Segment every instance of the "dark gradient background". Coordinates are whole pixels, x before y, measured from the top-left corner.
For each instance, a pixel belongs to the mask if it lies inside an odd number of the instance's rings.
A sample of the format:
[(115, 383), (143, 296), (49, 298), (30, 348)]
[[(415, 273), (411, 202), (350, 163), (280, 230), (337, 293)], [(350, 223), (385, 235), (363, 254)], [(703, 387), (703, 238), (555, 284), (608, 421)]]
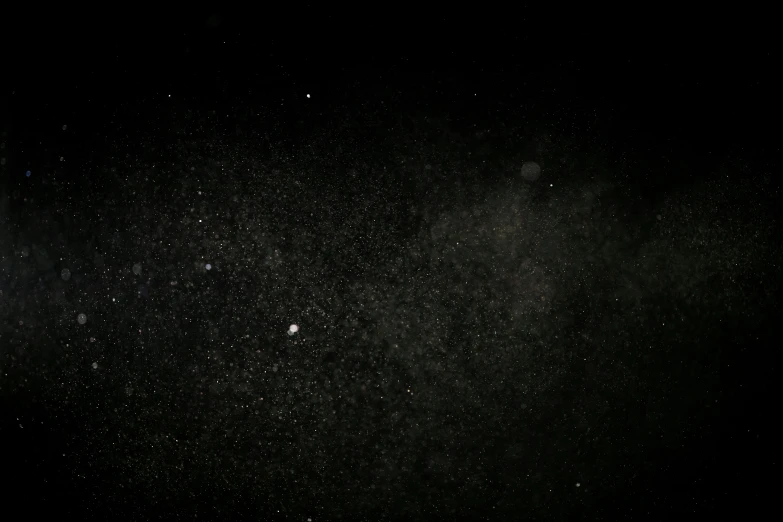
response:
[[(780, 280), (779, 55), (761, 14), (747, 20), (646, 14), (572, 19), (532, 11), (425, 15), (407, 8), (318, 13), (304, 4), (297, 12), (80, 15), (6, 18), (2, 52), (0, 236), (0, 503), (3, 519), (52, 515), (78, 520), (660, 520), (675, 516), (756, 516), (774, 504), (779, 466), (775, 416)], [(521, 177), (522, 164), (533, 161), (542, 169), (534, 183)]]

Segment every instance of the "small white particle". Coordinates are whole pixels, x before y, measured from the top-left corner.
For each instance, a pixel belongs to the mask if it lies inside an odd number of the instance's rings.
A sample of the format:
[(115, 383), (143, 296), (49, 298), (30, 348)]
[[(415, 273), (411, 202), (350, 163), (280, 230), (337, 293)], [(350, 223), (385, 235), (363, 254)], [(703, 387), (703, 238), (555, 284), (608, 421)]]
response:
[(579, 487), (581, 487), (581, 483), (577, 482), (576, 485), (577, 489)]
[(205, 266), (206, 270), (210, 270), (212, 269), (212, 265), (208, 263)]
[(307, 94), (306, 96), (309, 100), (311, 98), (310, 94)]
[(289, 336), (291, 336), (295, 334), (299, 331), (299, 329), (298, 325), (294, 324), (291, 324), (289, 327), (288, 332), (287, 332)]
[(92, 368), (94, 369), (97, 369), (98, 365), (97, 362), (93, 362), (92, 364)]

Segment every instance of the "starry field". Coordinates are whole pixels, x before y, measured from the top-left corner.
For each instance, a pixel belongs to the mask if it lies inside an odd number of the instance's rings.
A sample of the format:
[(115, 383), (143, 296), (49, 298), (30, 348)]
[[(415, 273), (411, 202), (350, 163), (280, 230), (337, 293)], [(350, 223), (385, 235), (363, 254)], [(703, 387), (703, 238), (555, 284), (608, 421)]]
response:
[[(689, 117), (681, 105), (644, 106), (614, 96), (632, 80), (603, 96), (583, 87), (584, 67), (541, 59), (515, 90), (505, 86), (520, 70), (512, 61), (479, 74), (391, 61), (338, 67), (320, 79), (309, 73), (318, 57), (296, 69), (286, 54), (270, 57), (263, 67), (284, 72), (239, 75), (212, 47), (232, 32), (219, 17), (207, 17), (192, 48), (172, 45), (186, 63), (216, 63), (215, 74), (194, 91), (191, 76), (157, 84), (141, 73), (144, 58), (110, 71), (130, 82), (121, 89), (98, 65), (82, 66), (95, 82), (66, 88), (12, 86), (3, 103), (0, 204), (0, 434), (12, 483), (4, 488), (3, 509), (11, 513), (59, 512), (76, 519), (157, 520), (492, 520), (645, 519), (674, 514), (704, 515), (737, 504), (746, 510), (764, 503), (763, 469), (773, 470), (771, 422), (756, 413), (771, 405), (772, 350), (781, 272), (777, 165), (754, 130), (692, 134), (715, 124), (705, 104)], [(740, 127), (744, 112), (726, 110)], [(678, 130), (663, 124), (679, 113)]]

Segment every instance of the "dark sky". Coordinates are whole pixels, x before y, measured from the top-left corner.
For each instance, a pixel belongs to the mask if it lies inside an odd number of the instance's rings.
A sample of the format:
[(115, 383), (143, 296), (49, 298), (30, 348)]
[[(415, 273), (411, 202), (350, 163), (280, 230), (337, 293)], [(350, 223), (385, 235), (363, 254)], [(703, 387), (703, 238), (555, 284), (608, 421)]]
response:
[(775, 78), (779, 55), (760, 15), (743, 20), (664, 13), (563, 18), (532, 11), (427, 15), (391, 5), (373, 12), (316, 12), (309, 6), (258, 14), (202, 12), (161, 16), (147, 12), (16, 18), (0, 52), (0, 424), (4, 475), (2, 508), (9, 516), (53, 513), (81, 520), (508, 520), (606, 520), (763, 513), (772, 502), (776, 457), (773, 417), (780, 276), (779, 83)]

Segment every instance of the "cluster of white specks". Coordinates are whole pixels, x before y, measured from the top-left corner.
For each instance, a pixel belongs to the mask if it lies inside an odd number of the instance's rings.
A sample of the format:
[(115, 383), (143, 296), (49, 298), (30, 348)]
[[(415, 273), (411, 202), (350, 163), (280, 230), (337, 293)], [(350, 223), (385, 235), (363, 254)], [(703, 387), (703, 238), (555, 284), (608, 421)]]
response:
[(291, 324), (287, 332), (288, 335), (291, 336), (295, 335), (299, 330), (299, 329), (298, 325), (295, 324)]
[(206, 263), (205, 265), (205, 269), (207, 270), (211, 270), (212, 269), (212, 265), (210, 263)]
[(83, 313), (79, 313), (77, 317), (77, 321), (80, 325), (84, 325), (87, 321), (87, 316)]

